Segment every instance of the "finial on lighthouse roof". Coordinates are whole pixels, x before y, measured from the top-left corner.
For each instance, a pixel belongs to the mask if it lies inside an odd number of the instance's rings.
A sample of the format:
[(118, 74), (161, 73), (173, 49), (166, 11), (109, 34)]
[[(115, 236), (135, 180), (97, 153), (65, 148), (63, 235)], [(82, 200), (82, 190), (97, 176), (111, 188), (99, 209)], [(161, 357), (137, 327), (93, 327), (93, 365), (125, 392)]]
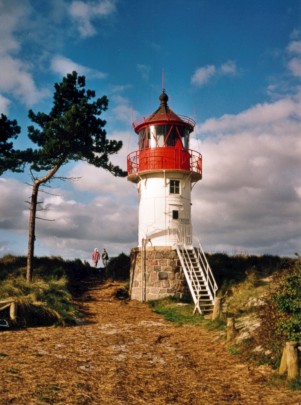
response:
[(163, 105), (167, 106), (168, 98), (169, 100), (167, 93), (166, 95), (164, 87), (162, 93), (159, 97), (159, 98), (161, 105)]

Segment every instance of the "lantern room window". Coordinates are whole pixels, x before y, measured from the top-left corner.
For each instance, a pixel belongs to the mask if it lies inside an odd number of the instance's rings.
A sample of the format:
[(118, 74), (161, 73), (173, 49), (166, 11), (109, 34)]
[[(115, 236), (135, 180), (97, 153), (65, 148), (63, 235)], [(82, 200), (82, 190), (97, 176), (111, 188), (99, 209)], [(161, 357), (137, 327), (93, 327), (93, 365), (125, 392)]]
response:
[(170, 194), (179, 194), (180, 192), (180, 181), (178, 180), (170, 180)]

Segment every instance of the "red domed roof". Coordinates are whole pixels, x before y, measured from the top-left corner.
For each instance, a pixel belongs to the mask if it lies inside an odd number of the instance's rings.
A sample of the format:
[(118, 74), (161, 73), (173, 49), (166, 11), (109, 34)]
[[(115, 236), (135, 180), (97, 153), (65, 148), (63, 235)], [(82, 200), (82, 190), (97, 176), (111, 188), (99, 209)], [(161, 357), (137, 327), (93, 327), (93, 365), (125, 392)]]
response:
[(153, 124), (167, 124), (169, 123), (178, 124), (190, 127), (190, 131), (192, 131), (196, 123), (191, 119), (187, 117), (180, 116), (174, 113), (169, 107), (167, 103), (168, 101), (168, 96), (165, 92), (165, 90), (163, 90), (162, 94), (159, 96), (160, 104), (159, 108), (152, 114), (148, 117), (144, 117), (133, 123), (134, 130), (138, 134), (142, 127)]

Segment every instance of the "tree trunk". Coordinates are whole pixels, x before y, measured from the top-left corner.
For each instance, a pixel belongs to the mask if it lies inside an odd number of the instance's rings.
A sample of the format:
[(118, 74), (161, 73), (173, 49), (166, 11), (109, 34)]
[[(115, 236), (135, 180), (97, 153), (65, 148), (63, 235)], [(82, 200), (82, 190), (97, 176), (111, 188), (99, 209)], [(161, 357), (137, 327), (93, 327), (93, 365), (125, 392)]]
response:
[(30, 207), (29, 230), (28, 247), (27, 266), (26, 279), (28, 282), (32, 282), (33, 266), (34, 249), (35, 237), (35, 226), (36, 218), (37, 202), (38, 194), (40, 183), (37, 179), (33, 186)]
[(55, 174), (63, 163), (57, 163), (45, 176), (37, 179), (35, 179), (32, 190), (32, 193), (30, 205), (29, 231), (27, 264), (26, 279), (28, 282), (32, 282), (33, 270), (34, 247), (35, 241), (35, 235), (36, 215), (38, 200), (38, 193), (40, 185), (45, 183), (51, 179)]

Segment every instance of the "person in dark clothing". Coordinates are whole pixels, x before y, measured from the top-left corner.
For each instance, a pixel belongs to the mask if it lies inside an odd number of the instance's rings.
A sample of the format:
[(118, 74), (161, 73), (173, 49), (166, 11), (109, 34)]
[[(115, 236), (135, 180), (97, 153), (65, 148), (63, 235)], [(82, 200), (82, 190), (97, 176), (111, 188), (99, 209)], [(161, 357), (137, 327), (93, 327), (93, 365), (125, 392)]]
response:
[(103, 249), (102, 258), (104, 268), (106, 268), (108, 262), (109, 256), (108, 258), (108, 254), (106, 250), (107, 249)]

